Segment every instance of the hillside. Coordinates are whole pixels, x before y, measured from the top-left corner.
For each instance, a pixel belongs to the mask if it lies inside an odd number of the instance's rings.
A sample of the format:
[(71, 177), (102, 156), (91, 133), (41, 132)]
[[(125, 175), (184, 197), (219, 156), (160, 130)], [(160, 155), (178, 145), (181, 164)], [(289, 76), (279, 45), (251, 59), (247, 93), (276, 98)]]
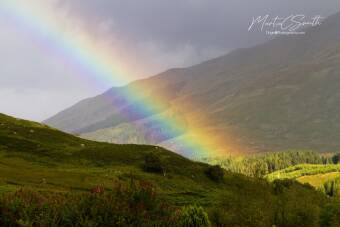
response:
[[(224, 141), (219, 148), (227, 152), (249, 152), (297, 149), (305, 149), (319, 151), (333, 151), (339, 148), (340, 144), (339, 138), (340, 134), (339, 120), (340, 86), (339, 68), (340, 54), (340, 14), (336, 14), (327, 19), (321, 26), (307, 29), (305, 35), (280, 37), (261, 45), (252, 48), (235, 50), (229, 54), (189, 68), (173, 69), (152, 77), (132, 83), (124, 87), (114, 88), (96, 97), (87, 99), (45, 121), (47, 124), (65, 131), (80, 134), (86, 138), (102, 141), (121, 143), (131, 142), (138, 143), (160, 144), (181, 153), (180, 142), (186, 140), (189, 132), (198, 127), (210, 135), (220, 138)], [(141, 111), (140, 106), (146, 102), (135, 97), (131, 98), (128, 93), (136, 88), (144, 93), (145, 97), (159, 97), (163, 105), (156, 108)], [(184, 122), (185, 128), (176, 134), (166, 132), (170, 130), (157, 122), (160, 117), (170, 118), (175, 117)]]
[[(250, 226), (285, 226), (284, 223), (291, 225), (298, 223), (302, 226), (317, 226), (322, 217), (323, 223), (336, 223), (336, 211), (328, 210), (330, 206), (338, 209), (336, 204), (311, 188), (293, 182), (275, 181), (272, 185), (262, 179), (250, 178), (242, 175), (221, 171), (206, 164), (191, 161), (176, 154), (159, 147), (135, 145), (119, 145), (87, 141), (40, 124), (0, 115), (0, 224), (7, 226), (29, 223), (66, 223), (65, 226), (82, 225), (86, 223), (103, 223), (107, 224), (115, 220), (122, 226), (130, 219), (144, 224), (148, 220), (164, 222), (169, 216), (161, 211), (172, 211), (183, 205), (196, 204), (205, 207), (213, 226), (227, 225)], [(146, 158), (151, 153), (158, 157), (165, 172), (145, 171)], [(135, 181), (147, 189), (133, 188), (125, 192), (120, 189), (116, 192), (112, 189), (116, 183), (131, 185)], [(149, 193), (150, 184), (154, 186), (161, 201), (170, 204), (153, 211), (156, 202), (154, 190)], [(89, 190), (98, 186), (105, 188), (106, 193), (97, 195), (88, 194)], [(127, 210), (117, 209), (116, 205), (127, 206)], [(137, 201), (145, 201), (140, 208)], [(140, 213), (140, 209), (145, 209), (145, 215)], [(285, 212), (288, 216), (276, 216)], [(148, 214), (156, 215), (149, 218)], [(138, 212), (134, 216), (131, 212)]]
[[(89, 141), (70, 135), (40, 124), (0, 115), (0, 191), (28, 185), (43, 190), (60, 190), (64, 191), (73, 190), (86, 191), (99, 184), (109, 188), (115, 179), (128, 179), (130, 174), (157, 182), (160, 187), (171, 191), (171, 184), (180, 191), (204, 191), (204, 187), (209, 185), (209, 180), (205, 174), (205, 170), (209, 165), (193, 162), (176, 154), (159, 147), (136, 145), (116, 145)], [(149, 153), (157, 154), (161, 159), (164, 166), (169, 168), (166, 178), (161, 175), (148, 174), (143, 171), (144, 158)], [(205, 182), (203, 186), (200, 182)]]
[[(155, 146), (129, 145), (119, 145), (89, 141), (62, 132), (38, 123), (18, 119), (0, 114), (0, 226), (16, 226), (20, 224), (52, 224), (66, 226), (81, 226), (85, 225), (98, 226), (125, 226), (129, 223), (133, 226), (148, 226), (152, 223), (160, 223), (164, 226), (173, 226), (175, 220), (180, 222), (182, 214), (185, 220), (192, 218), (209, 217), (212, 226), (287, 226), (293, 226), (297, 223), (301, 226), (319, 226), (319, 223), (336, 223), (338, 213), (331, 213), (340, 209), (338, 205), (310, 187), (288, 181), (277, 181), (270, 183), (263, 179), (247, 177), (239, 174), (234, 174), (206, 164), (191, 161), (176, 154)], [(159, 172), (146, 170), (146, 157), (150, 157), (150, 153), (159, 158), (163, 171)], [(91, 194), (89, 190), (97, 187), (105, 189), (105, 193)], [(190, 204), (195, 206), (181, 207)], [(195, 208), (197, 205), (205, 208)], [(280, 216), (283, 212), (288, 215)]]

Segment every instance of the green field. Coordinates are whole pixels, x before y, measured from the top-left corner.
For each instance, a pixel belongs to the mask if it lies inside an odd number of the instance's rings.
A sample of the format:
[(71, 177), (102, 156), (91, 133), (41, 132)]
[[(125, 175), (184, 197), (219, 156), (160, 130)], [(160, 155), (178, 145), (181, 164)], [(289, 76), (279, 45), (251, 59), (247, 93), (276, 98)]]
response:
[(294, 166), (268, 174), (266, 177), (269, 181), (272, 181), (276, 179), (295, 179), (304, 183), (310, 183), (305, 180), (309, 179), (311, 180), (311, 184), (318, 184), (317, 180), (314, 178), (320, 178), (320, 183), (319, 181), (320, 185), (323, 177), (326, 182), (327, 178), (336, 177), (340, 172), (340, 164), (315, 165), (309, 164), (300, 164), (302, 165), (298, 165)]
[[(82, 226), (83, 218), (91, 218), (84, 221), (90, 226), (111, 226), (105, 221), (124, 223), (116, 226), (124, 226), (132, 220), (140, 226), (154, 219), (164, 224), (168, 220), (172, 220), (174, 214), (177, 221), (181, 215), (186, 218), (197, 217), (196, 212), (201, 213), (203, 217), (206, 210), (213, 226), (293, 226), (296, 222), (301, 226), (317, 226), (324, 214), (328, 215), (325, 220), (330, 222), (338, 214), (328, 209), (328, 205), (338, 209), (338, 205), (321, 193), (296, 182), (276, 181), (270, 184), (264, 179), (250, 177), (225, 171), (200, 162), (195, 162), (159, 147), (139, 145), (118, 145), (88, 141), (59, 131), (40, 124), (0, 115), (0, 226), (15, 226), (19, 224), (26, 226), (52, 221), (67, 226)], [(146, 158), (151, 154), (158, 158), (163, 172), (146, 171)], [(106, 193), (101, 196), (92, 196), (90, 190), (97, 186), (104, 188)], [(182, 206), (195, 205), (204, 207), (204, 212), (198, 208), (192, 214)], [(128, 191), (116, 191), (117, 185), (130, 185)], [(133, 182), (142, 185), (147, 185), (146, 190), (135, 188)], [(161, 201), (167, 205), (158, 207), (159, 203), (154, 201)], [(157, 193), (157, 200), (154, 199), (154, 189)], [(41, 212), (50, 214), (38, 216)], [(31, 201), (38, 201), (34, 206)], [(142, 208), (142, 217), (135, 214), (140, 214)], [(59, 218), (52, 220), (50, 216)], [(124, 209), (118, 207), (123, 205)]]
[(304, 176), (297, 178), (297, 181), (303, 184), (307, 183), (311, 185), (316, 188), (318, 188), (325, 184), (325, 183), (340, 177), (340, 172), (329, 172), (331, 173), (317, 174), (308, 176)]

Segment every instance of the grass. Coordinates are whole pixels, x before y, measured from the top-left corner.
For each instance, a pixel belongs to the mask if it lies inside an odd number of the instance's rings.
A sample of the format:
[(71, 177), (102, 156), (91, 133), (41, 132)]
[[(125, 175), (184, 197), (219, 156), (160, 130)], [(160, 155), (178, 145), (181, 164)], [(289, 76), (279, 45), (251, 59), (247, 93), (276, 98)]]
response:
[(340, 177), (340, 172), (329, 172), (331, 173), (317, 174), (309, 176), (303, 176), (296, 179), (299, 182), (303, 184), (307, 183), (311, 185), (316, 188), (318, 188), (322, 186), (327, 182), (335, 179), (339, 177)]
[[(225, 171), (221, 181), (216, 182), (207, 175), (207, 170), (212, 167), (207, 164), (192, 161), (162, 148), (157, 146), (135, 145), (121, 145), (102, 143), (85, 140), (33, 122), (20, 120), (0, 114), (0, 198), (9, 203), (0, 204), (0, 214), (17, 204), (16, 192), (23, 188), (24, 198), (34, 196), (38, 198), (46, 196), (46, 201), (51, 204), (51, 209), (54, 209), (54, 198), (59, 198), (65, 202), (69, 196), (77, 198), (70, 206), (78, 207), (80, 213), (86, 212), (87, 206), (76, 201), (83, 201), (81, 194), (90, 195), (89, 191), (96, 186), (105, 187), (105, 193), (113, 192), (116, 183), (128, 184), (132, 181), (147, 182), (151, 183), (157, 192), (159, 199), (176, 208), (186, 205), (196, 204), (203, 207), (208, 211), (213, 223), (218, 226), (280, 226), (280, 223), (292, 223), (309, 222), (307, 226), (314, 226), (310, 223), (317, 223), (321, 216), (320, 212), (328, 202), (324, 195), (310, 188), (297, 183), (276, 182), (272, 184), (263, 179), (253, 178)], [(167, 173), (151, 173), (144, 170), (145, 157), (151, 153), (156, 154)], [(113, 204), (104, 199), (111, 194), (106, 194), (103, 198), (98, 198), (98, 209), (93, 209), (94, 213), (105, 213)], [(18, 217), (26, 217), (24, 213), (34, 209), (29, 203)], [(290, 215), (274, 218), (284, 212)], [(106, 209), (102, 207), (100, 199), (104, 200)], [(93, 199), (91, 195), (88, 202), (85, 198), (86, 204)], [(18, 220), (14, 211), (14, 221)], [(127, 211), (122, 217), (129, 216)], [(305, 204), (302, 208), (296, 204)], [(27, 189), (33, 193), (25, 193)], [(32, 218), (36, 218), (34, 210)], [(65, 212), (60, 206), (60, 212)], [(81, 218), (75, 213), (75, 218)], [(306, 214), (309, 219), (303, 218)]]
[(270, 181), (273, 181), (277, 179), (294, 179), (301, 183), (307, 183), (311, 185), (316, 188), (318, 188), (328, 181), (336, 178), (340, 176), (340, 164), (315, 165), (311, 164), (302, 164), (294, 166), (278, 171), (268, 174), (265, 178)]
[[(225, 187), (215, 183), (206, 176), (205, 172), (209, 165), (191, 161), (183, 157), (159, 147), (155, 146), (133, 145), (118, 145), (88, 141), (59, 131), (37, 123), (15, 119), (4, 115), (0, 115), (0, 193), (17, 190), (22, 187), (28, 187), (38, 191), (63, 192), (86, 192), (99, 184), (109, 190), (116, 181), (127, 181), (132, 178), (153, 182), (161, 195), (176, 204), (183, 204), (195, 202), (202, 204), (210, 204), (215, 202), (214, 198), (225, 192)], [(166, 175), (149, 173), (145, 172), (143, 168), (145, 154), (154, 153), (158, 155), (167, 170)], [(246, 178), (235, 174), (228, 174), (227, 178), (246, 181)]]

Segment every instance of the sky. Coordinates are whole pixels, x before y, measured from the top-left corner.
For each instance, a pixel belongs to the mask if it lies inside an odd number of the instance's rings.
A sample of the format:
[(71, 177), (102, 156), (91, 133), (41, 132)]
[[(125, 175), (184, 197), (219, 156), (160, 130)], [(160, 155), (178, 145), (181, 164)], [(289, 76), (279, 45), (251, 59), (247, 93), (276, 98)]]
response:
[(34, 9), (34, 14), (41, 20), (47, 19), (49, 24), (58, 28), (61, 36), (67, 37), (76, 41), (89, 40), (93, 46), (105, 54), (120, 70), (121, 75), (113, 75), (118, 78), (107, 81), (86, 72), (86, 67), (82, 70), (72, 62), (72, 56), (65, 57), (63, 51), (58, 49), (58, 45), (52, 45), (44, 40), (47, 34), (35, 32), (28, 21), (18, 22), (15, 17), (9, 17), (3, 9), (4, 0), (0, 1), (0, 112), (22, 118), (41, 121), (85, 98), (97, 95), (114, 86), (121, 86), (134, 80), (151, 76), (170, 68), (185, 67), (216, 57), (223, 55), (237, 48), (249, 47), (267, 40), (271, 37), (259, 32), (249, 32), (248, 29), (253, 17), (269, 14), (273, 16), (287, 16), (293, 14), (317, 15), (326, 16), (340, 11), (340, 0), (334, 0), (224, 0), (71, 0), (11, 0), (23, 8)]

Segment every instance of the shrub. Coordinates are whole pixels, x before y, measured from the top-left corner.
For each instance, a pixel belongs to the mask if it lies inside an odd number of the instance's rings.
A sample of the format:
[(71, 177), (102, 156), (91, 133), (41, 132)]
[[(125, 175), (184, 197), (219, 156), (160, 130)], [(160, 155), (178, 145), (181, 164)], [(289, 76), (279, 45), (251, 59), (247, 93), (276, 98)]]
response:
[(321, 215), (321, 226), (328, 227), (336, 226), (340, 226), (340, 201), (333, 201), (335, 202), (326, 205), (323, 209)]
[(178, 222), (178, 226), (185, 227), (210, 227), (211, 225), (210, 221), (209, 220), (208, 215), (204, 210), (202, 207), (192, 206), (186, 206), (188, 207), (184, 207), (180, 212)]
[(212, 180), (216, 182), (222, 182), (223, 180), (224, 174), (224, 170), (220, 167), (222, 166), (216, 165), (214, 166), (212, 166), (207, 169), (206, 173), (208, 177)]
[(336, 153), (338, 154), (335, 154), (332, 158), (333, 163), (336, 164), (340, 164), (340, 153)]
[(144, 159), (144, 167), (145, 171), (149, 172), (158, 173), (163, 173), (165, 169), (162, 163), (160, 158), (155, 154), (154, 153), (150, 153), (146, 155)]
[(113, 191), (94, 194), (88, 193), (69, 193), (65, 194), (59, 193), (39, 193), (27, 190), (22, 190), (0, 196), (0, 227), (13, 226), (87, 226), (153, 226), (172, 226), (175, 209), (166, 204), (159, 199), (152, 184), (145, 182), (133, 182), (129, 185), (117, 184)]

